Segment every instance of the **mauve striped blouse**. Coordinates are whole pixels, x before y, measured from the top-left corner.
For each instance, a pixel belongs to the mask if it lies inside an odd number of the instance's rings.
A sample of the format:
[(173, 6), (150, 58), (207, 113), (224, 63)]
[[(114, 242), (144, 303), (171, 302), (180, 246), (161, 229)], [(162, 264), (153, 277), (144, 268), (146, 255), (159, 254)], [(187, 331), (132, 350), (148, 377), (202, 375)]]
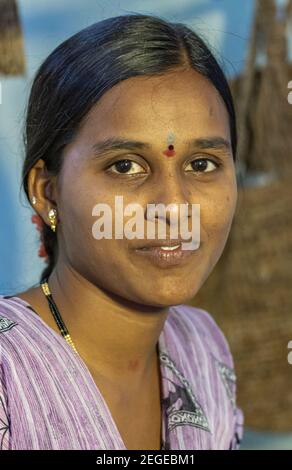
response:
[[(112, 449), (127, 450), (108, 407), (84, 361), (59, 334), (47, 325), (28, 303), (18, 297), (0, 295), (0, 449), (54, 449), (58, 450), (69, 449)], [(177, 449), (195, 450), (220, 449), (238, 449), (243, 435), (243, 412), (236, 404), (236, 380), (232, 357), (225, 337), (209, 313), (204, 310), (186, 305), (172, 306), (158, 341), (161, 374), (162, 450)]]

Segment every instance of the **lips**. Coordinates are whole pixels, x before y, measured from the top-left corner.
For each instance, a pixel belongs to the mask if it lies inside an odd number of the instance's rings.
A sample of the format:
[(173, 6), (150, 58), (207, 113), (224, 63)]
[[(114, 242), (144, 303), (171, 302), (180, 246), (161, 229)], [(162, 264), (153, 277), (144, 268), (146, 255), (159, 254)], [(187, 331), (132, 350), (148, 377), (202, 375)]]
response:
[(164, 251), (173, 251), (178, 248), (182, 246), (181, 245), (180, 243), (173, 246), (169, 245), (165, 245), (152, 246), (139, 248), (142, 250), (152, 250), (156, 248), (160, 249)]
[(144, 247), (135, 250), (135, 253), (144, 258), (148, 259), (158, 267), (165, 268), (182, 264), (184, 264), (192, 255), (193, 257), (197, 250), (188, 250), (182, 249), (181, 243), (178, 247), (173, 244), (172, 246), (168, 246), (168, 250), (165, 244), (163, 250), (162, 245), (158, 246), (152, 246)]
[(141, 246), (137, 246), (136, 249), (141, 249), (146, 250), (151, 249), (156, 247), (161, 248), (172, 248), (183, 245), (181, 244), (184, 243), (188, 243), (190, 242), (182, 239), (169, 239), (167, 240), (153, 240), (145, 241), (141, 243)]

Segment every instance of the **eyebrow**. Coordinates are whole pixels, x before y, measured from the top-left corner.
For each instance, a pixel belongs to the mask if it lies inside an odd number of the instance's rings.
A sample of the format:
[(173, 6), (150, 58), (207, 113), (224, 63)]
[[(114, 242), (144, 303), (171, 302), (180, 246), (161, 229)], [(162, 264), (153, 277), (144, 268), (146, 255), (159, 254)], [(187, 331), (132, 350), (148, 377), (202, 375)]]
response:
[[(96, 143), (92, 146), (94, 156), (98, 156), (100, 153), (107, 152), (115, 150), (148, 150), (152, 149), (152, 145), (150, 143), (118, 137), (112, 137)], [(190, 148), (209, 149), (213, 149), (226, 150), (230, 153), (232, 150), (231, 143), (223, 137), (219, 136), (214, 136), (210, 137), (205, 137), (197, 138), (185, 141), (184, 142)]]

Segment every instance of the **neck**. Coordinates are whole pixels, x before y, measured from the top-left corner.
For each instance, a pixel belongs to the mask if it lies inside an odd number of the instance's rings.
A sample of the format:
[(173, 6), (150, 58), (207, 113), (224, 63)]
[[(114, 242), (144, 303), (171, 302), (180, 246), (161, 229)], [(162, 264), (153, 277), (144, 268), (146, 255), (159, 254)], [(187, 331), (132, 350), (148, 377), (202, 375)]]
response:
[(117, 385), (130, 383), (135, 387), (143, 384), (146, 378), (153, 374), (153, 370), (157, 368), (157, 343), (169, 310), (168, 308), (151, 307), (125, 300), (106, 291), (97, 286), (70, 268), (57, 264), (48, 280), (49, 286), (54, 300), (80, 355), (97, 375)]

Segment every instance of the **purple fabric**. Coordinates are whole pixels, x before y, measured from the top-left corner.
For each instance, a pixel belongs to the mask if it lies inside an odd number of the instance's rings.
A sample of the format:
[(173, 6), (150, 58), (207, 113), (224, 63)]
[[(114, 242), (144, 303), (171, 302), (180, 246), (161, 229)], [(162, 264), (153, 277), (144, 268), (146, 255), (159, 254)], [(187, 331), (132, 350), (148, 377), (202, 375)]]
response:
[[(105, 401), (97, 387), (86, 365), (61, 336), (48, 326), (33, 310), (30, 305), (18, 297), (0, 295), (0, 449), (122, 449), (126, 447)], [(232, 357), (225, 337), (209, 313), (204, 310), (186, 305), (172, 306), (159, 338), (159, 350), (162, 390), (161, 398), (163, 450), (174, 449), (199, 450), (208, 449), (238, 449), (242, 438), (244, 417), (241, 409), (236, 406), (236, 382)]]

